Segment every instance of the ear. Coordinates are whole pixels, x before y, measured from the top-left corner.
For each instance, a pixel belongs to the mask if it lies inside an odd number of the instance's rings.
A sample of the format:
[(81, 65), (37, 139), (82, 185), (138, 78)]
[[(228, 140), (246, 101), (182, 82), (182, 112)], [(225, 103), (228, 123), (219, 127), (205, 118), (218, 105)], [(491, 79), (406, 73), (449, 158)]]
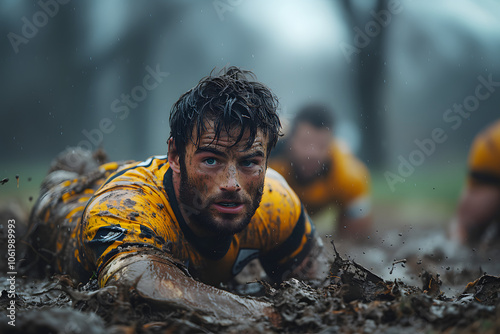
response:
[(173, 138), (168, 139), (168, 161), (174, 173), (180, 174), (180, 157), (179, 153), (177, 149)]

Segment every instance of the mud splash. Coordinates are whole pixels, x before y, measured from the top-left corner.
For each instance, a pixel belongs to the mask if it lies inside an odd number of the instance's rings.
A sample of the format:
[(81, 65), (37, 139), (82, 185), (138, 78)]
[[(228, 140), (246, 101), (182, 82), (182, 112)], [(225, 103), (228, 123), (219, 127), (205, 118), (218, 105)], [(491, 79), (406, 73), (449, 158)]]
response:
[[(160, 333), (251, 333), (255, 332), (270, 333), (354, 332), (379, 333), (410, 331), (417, 333), (443, 332), (448, 333), (496, 333), (500, 327), (500, 277), (484, 274), (463, 287), (456, 296), (448, 296), (443, 292), (444, 282), (438, 274), (424, 270), (420, 272), (420, 284), (416, 286), (405, 283), (400, 279), (385, 280), (353, 260), (344, 259), (333, 246), (334, 257), (328, 283), (322, 287), (292, 279), (275, 286), (259, 281), (265, 295), (256, 299), (272, 304), (276, 312), (272, 317), (266, 316), (250, 320), (236, 315), (229, 317), (218, 317), (187, 305), (159, 309), (139, 296), (135, 298), (113, 286), (98, 289), (95, 279), (85, 285), (78, 285), (67, 276), (54, 276), (50, 279), (38, 280), (27, 278), (18, 278), (15, 298), (17, 313), (16, 327), (9, 326), (5, 320), (0, 325), (0, 333)], [(6, 293), (7, 286), (5, 278), (0, 278), (0, 309), (4, 312), (9, 302)], [(405, 262), (397, 262), (393, 266), (400, 266)]]

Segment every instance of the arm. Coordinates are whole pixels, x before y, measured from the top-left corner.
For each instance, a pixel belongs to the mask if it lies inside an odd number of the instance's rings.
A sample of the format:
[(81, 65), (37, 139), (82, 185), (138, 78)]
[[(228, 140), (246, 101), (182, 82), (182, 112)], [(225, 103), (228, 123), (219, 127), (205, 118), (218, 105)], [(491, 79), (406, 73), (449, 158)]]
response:
[(338, 179), (340, 184), (334, 185), (339, 196), (338, 202), (339, 208), (339, 213), (336, 231), (336, 235), (354, 241), (365, 241), (367, 236), (370, 234), (372, 226), (370, 184), (370, 173), (366, 166), (359, 160), (351, 155), (343, 155), (339, 160)]
[(500, 141), (500, 122), (497, 123), (481, 133), (474, 139), (468, 159), (468, 167), (467, 184), (462, 194), (457, 211), (457, 216), (451, 226), (451, 237), (463, 243), (473, 243), (481, 241), (485, 231), (494, 220), (500, 218), (500, 163), (498, 150)]
[(323, 242), (319, 237), (315, 237), (313, 242), (314, 242), (309, 253), (299, 265), (293, 269), (287, 277), (284, 277), (284, 279), (292, 278), (297, 278), (303, 280), (314, 280), (321, 281), (328, 277), (329, 271), (330, 266), (328, 262), (328, 259), (324, 251)]
[(265, 316), (273, 316), (273, 309), (270, 304), (249, 298), (240, 297), (230, 293), (202, 283), (192, 278), (183, 266), (164, 253), (150, 248), (141, 248), (130, 252), (120, 253), (107, 264), (99, 274), (99, 283), (101, 287), (114, 285), (127, 291), (130, 297), (135, 296), (152, 304), (159, 308), (170, 309), (198, 309), (205, 313), (227, 318), (233, 318), (243, 316), (257, 318)]
[(467, 187), (463, 193), (457, 211), (457, 216), (451, 227), (451, 237), (463, 243), (467, 243), (476, 242), (480, 240), (482, 234), (490, 223), (500, 217), (500, 190), (498, 187), (486, 185), (477, 185), (473, 187)]
[(322, 240), (317, 236), (314, 225), (305, 211), (305, 209), (301, 208), (300, 215), (294, 227), (292, 232), (285, 241), (273, 249), (266, 255), (260, 258), (261, 263), (268, 276), (275, 282), (280, 282), (292, 278), (311, 280), (323, 280), (328, 277), (329, 271), (328, 260), (324, 251)]

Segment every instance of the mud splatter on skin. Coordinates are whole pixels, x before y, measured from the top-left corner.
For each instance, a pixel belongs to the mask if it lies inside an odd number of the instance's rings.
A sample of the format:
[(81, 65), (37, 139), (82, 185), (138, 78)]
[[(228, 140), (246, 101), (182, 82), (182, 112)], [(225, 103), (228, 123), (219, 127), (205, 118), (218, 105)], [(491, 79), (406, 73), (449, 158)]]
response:
[[(264, 179), (263, 167), (265, 154), (260, 148), (265, 147), (257, 140), (250, 149), (244, 148), (238, 143), (235, 147), (229, 139), (223, 136), (215, 143), (210, 133), (204, 133), (197, 147), (191, 143), (186, 147), (185, 158), (185, 163), (180, 165), (180, 174), (174, 174), (174, 185), (180, 186), (178, 200), (185, 219), (192, 228), (203, 233), (224, 229), (235, 232), (246, 226), (258, 205), (262, 196)], [(245, 206), (243, 211), (236, 215), (230, 214), (222, 214), (211, 205), (221, 200), (231, 200), (243, 203)]]

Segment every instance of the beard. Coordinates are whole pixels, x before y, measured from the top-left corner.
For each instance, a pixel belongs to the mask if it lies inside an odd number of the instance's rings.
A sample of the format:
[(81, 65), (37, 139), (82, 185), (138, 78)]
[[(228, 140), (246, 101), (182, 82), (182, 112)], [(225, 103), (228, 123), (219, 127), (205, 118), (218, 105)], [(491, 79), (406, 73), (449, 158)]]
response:
[[(251, 189), (249, 194), (243, 195), (239, 192), (227, 192), (203, 198), (200, 191), (196, 187), (194, 181), (189, 178), (185, 164), (181, 162), (180, 167), (180, 183), (179, 198), (180, 206), (184, 211), (190, 223), (194, 225), (198, 228), (222, 236), (231, 236), (242, 231), (247, 227), (260, 204), (263, 193), (264, 183), (252, 191)], [(223, 200), (238, 202), (243, 204), (245, 208), (244, 212), (238, 215), (216, 212), (216, 210), (211, 208), (213, 204)]]

